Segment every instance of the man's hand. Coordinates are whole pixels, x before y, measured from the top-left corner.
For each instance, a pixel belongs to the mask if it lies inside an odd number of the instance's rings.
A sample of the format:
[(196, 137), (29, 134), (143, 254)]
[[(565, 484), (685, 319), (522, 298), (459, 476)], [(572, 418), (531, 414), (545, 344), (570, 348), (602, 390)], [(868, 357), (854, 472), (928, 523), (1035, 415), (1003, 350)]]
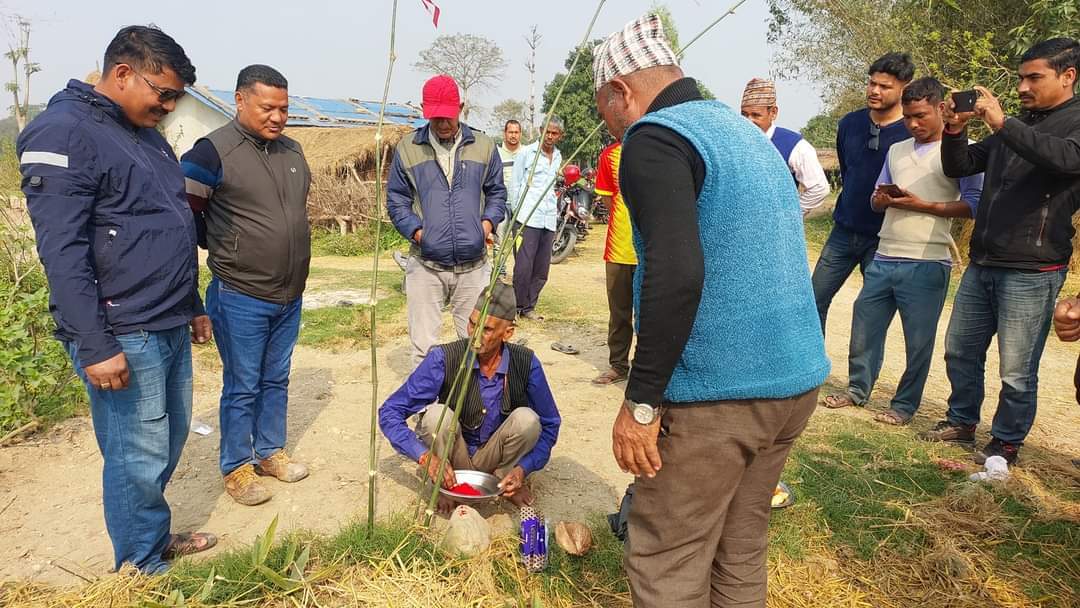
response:
[(492, 222), (486, 219), (482, 221), (482, 227), (484, 236), (484, 240), (487, 245), (494, 245), (494, 240), (492, 236), (493, 230), (494, 230)]
[[(440, 460), (431, 450), (421, 456), (419, 463), (421, 466), (426, 467), (428, 478), (434, 481), (439, 473), (439, 468)], [(449, 462), (447, 462), (443, 471), (442, 486), (447, 489), (452, 488), (457, 485), (455, 473)]]
[(660, 428), (660, 420), (659, 416), (651, 425), (642, 425), (635, 421), (626, 406), (621, 406), (613, 427), (613, 450), (616, 461), (624, 472), (630, 472), (637, 476), (654, 477), (662, 465), (657, 445), (657, 440)]
[(190, 323), (193, 343), (202, 344), (209, 342), (212, 337), (212, 324), (208, 315), (201, 315), (193, 318)]
[(524, 485), (525, 475), (522, 466), (516, 466), (499, 482), (498, 486), (502, 491), (502, 495), (508, 498), (514, 496)]
[(872, 205), (877, 211), (883, 211), (893, 204), (894, 199), (893, 199), (882, 191), (879, 189), (874, 191), (871, 199)]
[(979, 97), (975, 105), (975, 114), (981, 118), (994, 133), (1003, 128), (1006, 117), (1003, 109), (998, 99), (987, 89), (981, 86), (975, 86), (974, 89), (979, 93)]
[(119, 390), (127, 388), (129, 381), (129, 371), (125, 356), (122, 352), (104, 361), (85, 367), (84, 371), (89, 383), (95, 388), (101, 390)]
[(1057, 305), (1055, 309), (1053, 319), (1055, 332), (1062, 341), (1070, 342), (1080, 340), (1080, 296), (1061, 300)]
[(917, 211), (925, 209), (928, 204), (928, 202), (907, 190), (902, 190), (904, 196), (895, 198), (890, 198), (890, 205), (897, 208)]
[(955, 105), (950, 95), (946, 100), (943, 115), (944, 120), (946, 124), (946, 132), (953, 134), (958, 134), (964, 129), (969, 121), (976, 115), (975, 112), (969, 112), (957, 113), (954, 111)]
[(419, 229), (413, 234), (413, 239), (417, 245), (421, 244), (422, 235), (423, 229)]

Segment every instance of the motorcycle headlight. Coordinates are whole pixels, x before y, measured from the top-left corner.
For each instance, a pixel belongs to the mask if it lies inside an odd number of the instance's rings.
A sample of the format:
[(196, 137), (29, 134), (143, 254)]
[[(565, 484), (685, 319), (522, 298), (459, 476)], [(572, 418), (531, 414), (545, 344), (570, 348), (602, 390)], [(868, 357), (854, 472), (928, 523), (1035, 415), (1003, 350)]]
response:
[(577, 214), (580, 220), (588, 220), (589, 216), (589, 215), (588, 211), (583, 208), (578, 207), (580, 208), (577, 209)]

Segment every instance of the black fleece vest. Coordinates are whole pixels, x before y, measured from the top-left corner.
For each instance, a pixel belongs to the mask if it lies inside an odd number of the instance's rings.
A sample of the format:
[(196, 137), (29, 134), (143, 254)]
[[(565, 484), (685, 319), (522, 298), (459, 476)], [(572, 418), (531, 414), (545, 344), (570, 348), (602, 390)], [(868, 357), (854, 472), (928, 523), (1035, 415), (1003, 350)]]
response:
[[(508, 373), (505, 379), (501, 408), (504, 416), (519, 407), (528, 407), (527, 386), (534, 352), (523, 346), (515, 344), (506, 344), (510, 357)], [(444, 380), (439, 392), (439, 402), (454, 410), (461, 388), (451, 394), (455, 378), (461, 365), (468, 353), (469, 338), (437, 346), (444, 351), (445, 367)], [(480, 393), (478, 380), (473, 370), (469, 370), (465, 375), (464, 397), (459, 419), (463, 427), (472, 430), (479, 428), (482, 423), (486, 413)]]

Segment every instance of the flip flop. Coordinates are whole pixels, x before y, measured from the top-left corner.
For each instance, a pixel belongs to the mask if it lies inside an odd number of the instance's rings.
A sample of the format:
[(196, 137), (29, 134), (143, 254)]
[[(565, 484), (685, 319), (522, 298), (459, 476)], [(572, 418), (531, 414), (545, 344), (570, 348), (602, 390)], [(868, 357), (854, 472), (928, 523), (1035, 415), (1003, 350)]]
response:
[(171, 535), (170, 541), (163, 554), (163, 559), (170, 560), (208, 550), (216, 545), (218, 541), (215, 535), (208, 533), (193, 532), (195, 533), (184, 533)]
[(848, 394), (833, 394), (825, 397), (823, 404), (826, 408), (833, 409), (838, 409), (857, 405)]
[(911, 422), (912, 416), (905, 417), (900, 413), (892, 409), (890, 409), (885, 411), (879, 412), (874, 416), (874, 421), (881, 423), (894, 426), (903, 426)]
[(575, 355), (581, 353), (577, 348), (570, 344), (566, 344), (559, 342), (554, 342), (550, 345), (552, 349), (558, 352), (570, 355)]

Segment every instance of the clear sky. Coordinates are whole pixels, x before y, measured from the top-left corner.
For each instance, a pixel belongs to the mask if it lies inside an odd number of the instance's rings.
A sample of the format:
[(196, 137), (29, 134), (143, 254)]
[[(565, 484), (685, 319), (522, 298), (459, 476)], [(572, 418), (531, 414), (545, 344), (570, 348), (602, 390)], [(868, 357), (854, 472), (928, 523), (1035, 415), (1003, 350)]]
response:
[[(71, 77), (82, 78), (95, 67), (115, 32), (124, 25), (154, 23), (181, 43), (197, 68), (198, 83), (215, 88), (232, 89), (238, 69), (252, 63), (265, 63), (280, 69), (290, 81), (290, 93), (318, 97), (380, 98), (385, 75), (391, 6), (390, 0), (263, 0), (259, 2), (219, 0), (158, 1), (138, 0), (0, 0), (0, 15), (20, 14), (33, 22), (31, 53), (44, 70), (33, 77), (31, 101), (44, 102)], [(477, 103), (488, 108), (507, 98), (528, 98), (528, 75), (523, 66), (528, 50), (523, 37), (534, 23), (543, 37), (537, 56), (537, 104), (543, 87), (563, 66), (569, 51), (582, 37), (597, 3), (589, 0), (522, 1), (436, 0), (442, 11), (437, 31), (420, 0), (399, 0), (396, 64), (391, 85), (391, 100), (419, 102), (420, 87), (427, 76), (412, 67), (420, 52), (439, 34), (470, 33), (490, 38), (502, 48), (509, 65), (504, 78), (493, 88), (472, 93)], [(766, 39), (768, 12), (764, 0), (749, 0), (737, 12), (720, 23), (688, 50), (682, 65), (687, 74), (702, 80), (721, 101), (737, 107), (744, 84), (752, 77), (768, 75), (772, 53)], [(780, 125), (798, 129), (821, 108), (820, 97), (813, 83), (779, 82)], [(684, 44), (737, 0), (667, 0)], [(605, 36), (649, 9), (654, 0), (608, 0), (590, 37)], [(0, 63), (0, 82), (10, 78)]]

